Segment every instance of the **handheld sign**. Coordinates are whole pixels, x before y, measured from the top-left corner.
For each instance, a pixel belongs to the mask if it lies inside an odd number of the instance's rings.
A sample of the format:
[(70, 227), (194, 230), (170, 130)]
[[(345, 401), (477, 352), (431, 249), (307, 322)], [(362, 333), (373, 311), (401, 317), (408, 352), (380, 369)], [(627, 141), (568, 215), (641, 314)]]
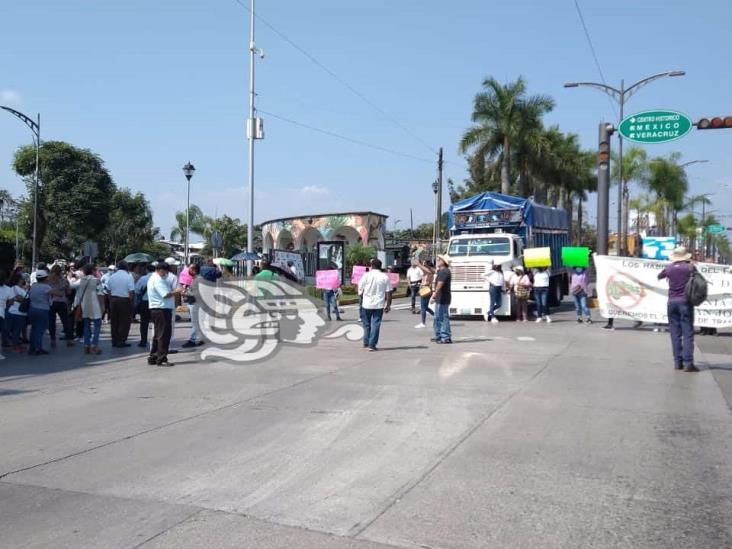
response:
[(540, 267), (551, 267), (551, 250), (548, 246), (543, 248), (532, 248), (524, 249), (524, 263), (527, 268)]
[(562, 262), (566, 267), (581, 267), (585, 268), (589, 266), (589, 247), (563, 247), (561, 252)]
[(328, 270), (316, 271), (316, 288), (318, 289), (331, 290), (336, 290), (339, 286), (339, 272), (336, 268), (335, 270)]
[(391, 283), (392, 287), (392, 289), (396, 289), (398, 286), (400, 281), (400, 277), (398, 273), (387, 273)]
[(360, 280), (366, 272), (367, 267), (358, 265), (354, 265), (352, 268), (351, 284), (356, 285), (358, 284)]

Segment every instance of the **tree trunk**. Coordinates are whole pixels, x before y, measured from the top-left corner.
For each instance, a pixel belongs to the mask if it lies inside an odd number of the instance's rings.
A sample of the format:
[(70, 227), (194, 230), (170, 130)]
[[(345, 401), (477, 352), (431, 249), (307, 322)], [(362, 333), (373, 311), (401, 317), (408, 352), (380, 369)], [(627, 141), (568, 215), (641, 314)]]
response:
[(501, 168), (501, 190), (502, 194), (510, 194), (511, 188), (510, 174), (511, 170), (510, 151), (510, 141), (508, 137), (504, 138), (502, 163)]
[(570, 233), (569, 231), (570, 242), (573, 232), (573, 208), (574, 206), (573, 201), (573, 197), (571, 193), (565, 191), (566, 196), (565, 203), (565, 207), (563, 208), (567, 213), (569, 223), (569, 227)]
[(582, 196), (581, 193), (578, 197), (577, 221), (577, 244), (580, 245), (582, 244), (582, 227), (583, 219)]
[(547, 202), (547, 195), (546, 186), (543, 182), (535, 181), (534, 184), (534, 190), (533, 194), (534, 196), (534, 200), (539, 203), (544, 204)]
[(531, 194), (531, 182), (529, 174), (526, 170), (522, 170), (520, 177), (520, 195), (525, 198), (528, 198)]

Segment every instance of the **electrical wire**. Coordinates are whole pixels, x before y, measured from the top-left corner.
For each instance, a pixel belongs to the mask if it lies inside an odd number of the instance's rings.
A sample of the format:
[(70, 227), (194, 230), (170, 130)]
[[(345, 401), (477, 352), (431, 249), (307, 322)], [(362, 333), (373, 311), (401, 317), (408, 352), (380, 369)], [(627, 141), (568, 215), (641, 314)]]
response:
[[(582, 26), (597, 69), (603, 84), (607, 85), (607, 83), (598, 57), (592, 40), (581, 9), (578, 0), (574, 0), (574, 4)], [(612, 110), (616, 119), (618, 119), (618, 113), (616, 109), (615, 103), (613, 103), (612, 98), (608, 95), (608, 100)]]
[[(297, 50), (309, 60), (364, 102), (375, 110), (385, 118), (428, 149), (432, 153), (436, 154), (436, 151), (424, 140), (415, 133), (373, 102), (307, 51), (296, 43), (266, 20), (256, 13), (255, 18), (261, 22), (284, 41)], [(233, 0), (239, 5), (251, 13), (250, 8), (244, 4), (242, 0)]]

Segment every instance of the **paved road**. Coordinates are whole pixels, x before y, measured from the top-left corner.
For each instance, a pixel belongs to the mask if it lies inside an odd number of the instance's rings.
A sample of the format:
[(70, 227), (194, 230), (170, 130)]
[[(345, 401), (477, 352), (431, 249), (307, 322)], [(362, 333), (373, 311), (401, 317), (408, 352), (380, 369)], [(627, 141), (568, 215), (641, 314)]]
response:
[(455, 345), (430, 345), (427, 331), (413, 329), (417, 317), (400, 308), (385, 321), (380, 353), (366, 353), (345, 339), (322, 341), (315, 349), (286, 348), (270, 361), (248, 366), (199, 362), (193, 352), (177, 354), (174, 369), (150, 368), (135, 348), (90, 359), (64, 347), (48, 357), (12, 357), (0, 364), (0, 543), (3, 547), (338, 548), (421, 547), (470, 548), (732, 548), (732, 338), (729, 332), (715, 338), (698, 338), (701, 374), (673, 372), (665, 334), (627, 328), (609, 332), (575, 323), (571, 313), (558, 313), (551, 325), (454, 321)]

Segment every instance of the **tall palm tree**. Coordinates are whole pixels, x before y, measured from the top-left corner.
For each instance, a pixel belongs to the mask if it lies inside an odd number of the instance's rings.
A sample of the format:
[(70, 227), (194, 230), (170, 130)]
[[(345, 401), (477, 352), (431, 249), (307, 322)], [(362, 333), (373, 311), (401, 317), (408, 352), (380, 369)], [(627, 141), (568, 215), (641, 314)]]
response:
[[(634, 182), (643, 186), (648, 176), (649, 167), (646, 150), (640, 147), (634, 146), (629, 148), (623, 156), (623, 179), (629, 184)], [(623, 195), (622, 210), (622, 220), (621, 227), (622, 237), (621, 242), (627, 242), (628, 229), (629, 225), (629, 212), (630, 186), (628, 185), (628, 192)], [(614, 154), (615, 160), (612, 164), (612, 180), (620, 181), (620, 169), (619, 156)]]
[(519, 140), (529, 129), (541, 124), (541, 116), (554, 108), (554, 99), (545, 95), (526, 96), (526, 81), (521, 76), (514, 82), (502, 84), (492, 77), (487, 77), (483, 83), (484, 90), (475, 95), (472, 120), (475, 124), (464, 133), (460, 143), (460, 152), (465, 153), (469, 151), (492, 162), (501, 161), (501, 192), (508, 195), (511, 190), (511, 165), (512, 145)]
[[(205, 216), (200, 208), (195, 205), (191, 205), (189, 209), (189, 216), (190, 232), (205, 237), (206, 227), (210, 224), (207, 216)], [(170, 240), (184, 242), (186, 231), (186, 211), (179, 211), (175, 213), (176, 225), (171, 229)]]
[(648, 162), (648, 176), (646, 182), (647, 187), (656, 194), (657, 200), (656, 206), (657, 224), (662, 233), (668, 232), (678, 212), (684, 208), (684, 198), (688, 188), (688, 180), (685, 172), (678, 162), (680, 155), (676, 152), (667, 157), (657, 157)]

